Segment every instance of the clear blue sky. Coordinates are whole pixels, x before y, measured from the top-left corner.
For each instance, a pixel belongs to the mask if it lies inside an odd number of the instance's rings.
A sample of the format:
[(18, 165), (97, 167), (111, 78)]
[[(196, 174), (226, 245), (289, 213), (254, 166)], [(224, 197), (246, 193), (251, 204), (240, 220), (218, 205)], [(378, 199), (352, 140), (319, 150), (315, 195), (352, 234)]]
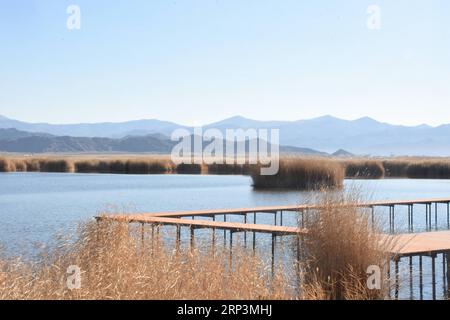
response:
[[(397, 0), (393, 1), (339, 0), (302, 1), (298, 0), (176, 0), (113, 0), (78, 0), (64, 1), (0, 0), (0, 114), (26, 121), (43, 121), (57, 123), (117, 121), (145, 118), (155, 118), (197, 125), (235, 115), (259, 119), (295, 120), (329, 114), (348, 119), (366, 116), (393, 123), (410, 124), (450, 122), (450, 0)], [(381, 31), (370, 30), (366, 27), (367, 7), (375, 2), (381, 9)], [(70, 31), (66, 28), (67, 8), (72, 3), (81, 8), (81, 30)]]

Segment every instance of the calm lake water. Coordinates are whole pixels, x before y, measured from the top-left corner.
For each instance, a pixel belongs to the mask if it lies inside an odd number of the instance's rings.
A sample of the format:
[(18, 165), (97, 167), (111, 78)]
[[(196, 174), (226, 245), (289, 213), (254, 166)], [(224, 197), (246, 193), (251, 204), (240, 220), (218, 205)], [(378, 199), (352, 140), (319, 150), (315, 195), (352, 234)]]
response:
[[(28, 250), (36, 244), (51, 243), (55, 234), (64, 234), (75, 229), (78, 223), (92, 219), (97, 214), (103, 212), (149, 212), (248, 207), (268, 205), (299, 204), (311, 198), (314, 193), (293, 191), (256, 191), (251, 187), (251, 178), (244, 176), (184, 175), (118, 175), (96, 174), (21, 173), (1, 173), (0, 178), (0, 242), (7, 252), (21, 253)], [(360, 189), (369, 200), (382, 199), (405, 199), (450, 197), (450, 180), (426, 180), (387, 179), (383, 180), (347, 180), (344, 187)], [(399, 231), (406, 230), (406, 216), (399, 207), (397, 224)], [(423, 226), (425, 217), (418, 207), (415, 222), (419, 231)], [(259, 223), (273, 223), (273, 215), (263, 215), (257, 219)], [(284, 216), (285, 225), (293, 225), (297, 222), (294, 214)], [(439, 220), (441, 228), (446, 226), (446, 215), (441, 213)], [(377, 212), (380, 217), (385, 217), (388, 212), (381, 209)], [(242, 217), (229, 217), (228, 220), (242, 221)]]

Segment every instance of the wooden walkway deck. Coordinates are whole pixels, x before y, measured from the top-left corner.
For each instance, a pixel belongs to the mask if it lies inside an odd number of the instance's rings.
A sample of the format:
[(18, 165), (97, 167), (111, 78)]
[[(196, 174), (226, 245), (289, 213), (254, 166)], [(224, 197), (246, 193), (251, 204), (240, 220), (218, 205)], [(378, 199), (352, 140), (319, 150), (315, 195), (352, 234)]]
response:
[[(293, 227), (283, 226), (283, 212), (295, 212), (301, 214), (300, 225), (305, 213), (309, 210), (320, 209), (324, 207), (319, 205), (290, 205), (286, 206), (271, 206), (233, 209), (201, 210), (177, 212), (166, 212), (101, 216), (95, 217), (99, 221), (103, 220), (122, 221), (129, 223), (138, 223), (142, 225), (142, 239), (144, 239), (144, 224), (152, 224), (152, 234), (155, 226), (158, 228), (165, 225), (176, 226), (176, 243), (179, 244), (181, 240), (181, 227), (190, 228), (190, 245), (194, 248), (195, 229), (212, 229), (212, 243), (214, 248), (216, 240), (216, 230), (223, 230), (224, 245), (226, 245), (228, 232), (229, 237), (230, 259), (232, 258), (233, 234), (239, 232), (243, 232), (245, 246), (247, 246), (247, 233), (253, 233), (253, 250), (255, 250), (256, 240), (255, 234), (259, 233), (272, 234), (272, 271), (274, 270), (275, 252), (275, 238), (283, 236), (297, 236), (297, 260), (300, 256), (301, 238), (309, 232), (301, 227)], [(450, 295), (450, 231), (440, 231), (432, 232), (432, 204), (435, 204), (434, 221), (436, 230), (438, 223), (438, 204), (446, 204), (447, 226), (450, 230), (450, 197), (434, 199), (376, 201), (356, 204), (349, 204), (348, 207), (369, 208), (374, 221), (374, 207), (389, 207), (389, 220), (391, 234), (385, 235), (386, 241), (390, 241), (393, 245), (389, 252), (395, 267), (395, 296), (398, 297), (399, 287), (399, 263), (402, 258), (409, 258), (411, 292), (412, 294), (412, 279), (413, 257), (419, 257), (420, 293), (423, 299), (423, 278), (422, 261), (423, 257), (430, 257), (432, 269), (432, 297), (436, 299), (436, 258), (438, 254), (442, 254), (444, 275), (447, 283), (447, 294)], [(411, 233), (401, 234), (393, 234), (395, 230), (395, 206), (408, 206), (408, 229)], [(427, 232), (419, 233), (413, 233), (414, 229), (415, 205), (425, 205), (425, 211), (418, 214), (425, 214)], [(274, 214), (274, 225), (257, 224), (257, 213), (265, 213)], [(244, 216), (244, 222), (226, 222), (227, 215), (240, 215)], [(248, 223), (248, 214), (253, 214), (253, 223)], [(216, 215), (223, 215), (224, 221), (216, 221)], [(212, 218), (212, 220), (196, 219), (194, 217), (205, 217)], [(280, 213), (279, 225), (276, 217)]]
[[(225, 230), (231, 233), (239, 232), (267, 233), (277, 236), (306, 234), (307, 230), (301, 228), (282, 226), (282, 212), (300, 212), (324, 208), (320, 205), (305, 205), (268, 206), (248, 208), (188, 211), (178, 212), (166, 212), (103, 216), (95, 217), (99, 220), (105, 219), (135, 223), (159, 225), (171, 225), (187, 227), (194, 229), (206, 229)], [(429, 232), (416, 234), (412, 233), (391, 236), (396, 244), (391, 253), (397, 256), (407, 256), (425, 254), (433, 254), (445, 252), (450, 252), (450, 232)], [(431, 204), (435, 204), (435, 222), (437, 222), (437, 204), (447, 204), (447, 222), (450, 222), (449, 218), (450, 198), (433, 198), (429, 199), (376, 201), (347, 205), (354, 207), (373, 208), (379, 206), (385, 206), (390, 207), (389, 217), (392, 228), (394, 217), (394, 206), (403, 205), (408, 206), (408, 221), (412, 230), (413, 220), (413, 212), (412, 207), (419, 204), (426, 205), (426, 216), (427, 230), (431, 230)], [(276, 225), (277, 221), (275, 216), (274, 225), (256, 224), (256, 213), (281, 213), (280, 225)], [(226, 215), (245, 215), (244, 223), (220, 221), (215, 221), (216, 215), (224, 215), (226, 221)], [(254, 214), (253, 223), (247, 223), (247, 214)], [(194, 219), (196, 217), (211, 217), (213, 221)], [(185, 219), (189, 216), (193, 219)], [(374, 214), (372, 209), (372, 220)]]
[(431, 287), (432, 299), (435, 300), (437, 296), (436, 279), (437, 275), (436, 270), (436, 261), (439, 254), (442, 256), (442, 266), (444, 289), (444, 296), (450, 297), (450, 231), (439, 231), (433, 232), (414, 233), (393, 235), (386, 235), (388, 241), (392, 241), (392, 246), (389, 250), (394, 263), (395, 291), (395, 297), (398, 298), (400, 285), (399, 274), (399, 264), (401, 260), (405, 258), (409, 260), (409, 288), (412, 297), (413, 291), (413, 258), (418, 257), (419, 261), (418, 265), (419, 287), (420, 300), (424, 298), (423, 285), (424, 281), (423, 262), (424, 257), (430, 259), (431, 269)]
[(398, 257), (425, 255), (430, 255), (450, 252), (450, 231), (438, 231), (436, 232), (410, 233), (406, 234), (392, 235), (387, 236), (393, 245), (393, 246), (390, 250), (391, 255)]
[(227, 230), (233, 232), (253, 232), (274, 234), (278, 236), (285, 235), (297, 235), (306, 233), (306, 230), (294, 227), (266, 225), (262, 224), (255, 224), (232, 222), (221, 222), (202, 220), (196, 220), (173, 218), (168, 218), (156, 216), (142, 215), (117, 215), (110, 217), (111, 216), (97, 217), (100, 220), (111, 219), (117, 221), (123, 221), (129, 223), (136, 223), (160, 225), (171, 225), (188, 227), (196, 229), (206, 229)]
[[(253, 213), (275, 213), (285, 211), (298, 212), (307, 210), (311, 210), (323, 208), (324, 207), (320, 205), (299, 204), (297, 205), (271, 206), (266, 206), (247, 208), (226, 209), (206, 210), (183, 211), (179, 212), (167, 212), (143, 213), (143, 215), (147, 215), (176, 218), (198, 216), (211, 217), (215, 215), (225, 215), (229, 214), (242, 215)], [(399, 206), (435, 204), (445, 204), (450, 205), (450, 198), (431, 198), (429, 199), (407, 200), (388, 200), (367, 202), (356, 204), (350, 204), (347, 206), (368, 208), (386, 206), (384, 207)]]

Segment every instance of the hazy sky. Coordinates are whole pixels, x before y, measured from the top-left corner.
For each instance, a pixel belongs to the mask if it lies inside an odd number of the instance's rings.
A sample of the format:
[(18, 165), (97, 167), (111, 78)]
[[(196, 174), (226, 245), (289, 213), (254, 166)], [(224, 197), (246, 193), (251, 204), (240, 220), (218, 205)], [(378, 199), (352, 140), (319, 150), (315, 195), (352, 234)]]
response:
[[(295, 120), (329, 114), (348, 119), (370, 116), (383, 121), (401, 124), (429, 124), (450, 123), (450, 0), (388, 0), (384, 1), (348, 0), (253, 0), (177, 0), (116, 0), (112, 1), (90, 0), (53, 1), (0, 0), (0, 114), (26, 121), (43, 121), (56, 123), (118, 121), (145, 118), (155, 118), (196, 125), (236, 115), (259, 119)], [(367, 7), (376, 3), (381, 10), (381, 31), (367, 28)], [(67, 6), (77, 4), (81, 11), (81, 30), (67, 29)]]

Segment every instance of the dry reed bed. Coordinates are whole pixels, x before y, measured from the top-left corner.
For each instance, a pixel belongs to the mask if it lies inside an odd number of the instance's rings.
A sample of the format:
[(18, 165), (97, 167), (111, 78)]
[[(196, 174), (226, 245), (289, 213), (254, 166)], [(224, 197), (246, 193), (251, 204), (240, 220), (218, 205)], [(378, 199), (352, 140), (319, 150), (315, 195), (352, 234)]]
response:
[[(73, 244), (60, 245), (56, 250), (46, 255), (46, 259), (34, 264), (24, 263), (17, 259), (0, 261), (0, 299), (286, 299), (293, 296), (282, 273), (272, 279), (270, 271), (258, 257), (246, 253), (243, 249), (235, 248), (233, 255), (233, 263), (231, 269), (229, 263), (229, 253), (224, 250), (217, 249), (213, 253), (211, 249), (199, 250), (192, 250), (184, 248), (177, 249), (165, 246), (162, 241), (147, 241), (142, 245), (127, 224), (104, 222), (98, 225), (94, 223), (86, 225), (82, 230), (79, 240)], [(81, 271), (81, 285), (79, 289), (71, 290), (66, 286), (67, 268), (72, 265), (78, 266)]]
[(393, 178), (433, 179), (450, 179), (450, 159), (444, 158), (438, 158), (434, 159), (430, 158), (402, 158), (380, 159), (363, 159), (341, 160), (346, 168), (346, 176), (350, 178), (369, 178), (374, 179), (386, 177)]
[[(229, 250), (218, 247), (212, 252), (210, 244), (203, 245), (197, 244), (194, 251), (187, 246), (164, 243), (160, 238), (152, 239), (148, 233), (142, 244), (138, 229), (124, 223), (104, 221), (85, 224), (80, 230), (78, 240), (73, 243), (62, 243), (46, 254), (44, 259), (28, 264), (18, 259), (0, 258), (0, 299), (321, 299), (385, 299), (388, 280), (383, 272), (381, 290), (370, 290), (366, 285), (368, 275), (366, 271), (370, 265), (384, 266), (388, 258), (383, 254), (387, 244), (381, 244), (377, 235), (372, 230), (365, 215), (359, 209), (343, 208), (342, 204), (355, 203), (359, 200), (346, 195), (326, 192), (318, 200), (323, 209), (308, 216), (306, 226), (310, 232), (301, 240), (302, 249), (299, 261), (293, 261), (301, 267), (298, 277), (289, 278), (280, 266), (272, 277), (268, 262), (238, 246), (233, 249), (233, 259), (230, 267)], [(68, 266), (77, 265), (81, 271), (81, 285), (80, 289), (70, 290), (66, 284)]]
[[(329, 299), (333, 300), (350, 299), (386, 299), (391, 288), (387, 273), (387, 264), (390, 258), (387, 253), (394, 245), (390, 239), (382, 241), (381, 222), (376, 220), (373, 226), (368, 215), (363, 209), (352, 205), (360, 202), (361, 197), (358, 191), (353, 190), (349, 192), (333, 192), (325, 191), (320, 194), (313, 204), (320, 204), (323, 209), (308, 212), (305, 218), (305, 227), (308, 231), (303, 242), (303, 254), (302, 261), (304, 265), (303, 287), (307, 298), (314, 299)], [(368, 288), (367, 283), (369, 266), (377, 266), (382, 271), (378, 289)]]
[(350, 160), (342, 162), (345, 168), (345, 175), (347, 178), (368, 179), (382, 179), (385, 175), (385, 169), (382, 162), (374, 160), (369, 160), (363, 159), (361, 160)]
[(80, 158), (58, 158), (54, 157), (48, 158), (22, 158), (2, 157), (0, 160), (0, 172), (57, 172), (80, 173), (101, 173), (124, 174), (205, 174), (249, 174), (250, 169), (250, 165), (230, 164), (183, 164), (176, 165), (167, 157), (150, 157), (118, 158), (92, 159), (84, 157)]
[(315, 190), (323, 188), (338, 188), (342, 187), (344, 178), (344, 169), (342, 165), (336, 161), (319, 158), (310, 158), (306, 159), (296, 158), (284, 158), (280, 160), (278, 173), (274, 175), (261, 175), (259, 165), (252, 169), (251, 175), (254, 188), (292, 188), (302, 190)]
[(342, 159), (319, 157), (285, 157), (280, 159), (280, 169), (277, 175), (271, 176), (259, 176), (260, 167), (256, 165), (230, 163), (222, 164), (185, 164), (175, 165), (168, 156), (129, 156), (125, 158), (102, 156), (95, 158), (87, 157), (69, 157), (59, 158), (55, 156), (39, 158), (27, 157), (13, 157), (5, 156), (0, 158), (0, 172), (65, 172), (88, 173), (137, 174), (224, 174), (252, 175), (255, 188), (282, 188), (315, 189), (323, 187), (341, 187), (344, 178), (367, 179), (397, 178), (436, 179), (450, 179), (450, 159), (442, 158), (391, 158), (387, 159), (363, 158)]

